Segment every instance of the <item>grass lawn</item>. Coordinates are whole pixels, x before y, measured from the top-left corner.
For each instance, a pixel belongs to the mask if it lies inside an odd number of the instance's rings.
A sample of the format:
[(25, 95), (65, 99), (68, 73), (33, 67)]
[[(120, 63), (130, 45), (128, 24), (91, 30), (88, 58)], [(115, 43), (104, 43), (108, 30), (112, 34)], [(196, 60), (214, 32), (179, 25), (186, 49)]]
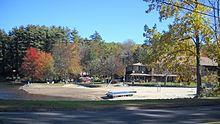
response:
[(167, 107), (178, 106), (205, 105), (220, 104), (220, 99), (169, 99), (171, 100), (166, 99), (164, 100), (135, 100), (115, 101), (36, 101), (16, 100), (0, 100), (0, 111), (43, 111), (64, 110), (93, 110), (112, 109), (117, 108), (115, 109), (123, 108), (127, 106), (132, 106), (153, 107), (163, 106)]

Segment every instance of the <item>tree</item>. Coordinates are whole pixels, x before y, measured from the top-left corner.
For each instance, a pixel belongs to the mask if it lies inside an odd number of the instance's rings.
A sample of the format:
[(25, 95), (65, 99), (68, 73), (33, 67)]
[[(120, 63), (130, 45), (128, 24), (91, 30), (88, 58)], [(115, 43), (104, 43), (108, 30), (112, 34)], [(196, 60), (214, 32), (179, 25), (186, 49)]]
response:
[(105, 59), (105, 47), (104, 42), (97, 41), (95, 42), (91, 42), (86, 48), (85, 54), (83, 55), (85, 55), (82, 60), (83, 66), (85, 67), (84, 69), (85, 71), (90, 73), (92, 75), (99, 75), (101, 72), (101, 68), (102, 68), (101, 66)]
[(218, 82), (220, 82), (220, 0), (208, 0), (208, 4), (210, 5), (205, 5), (208, 7), (212, 9), (212, 13), (211, 11), (210, 14), (212, 18), (213, 25), (211, 25), (211, 29), (212, 29), (214, 33), (213, 38), (214, 40), (211, 41), (207, 43), (206, 52), (208, 56), (217, 62), (218, 62)]
[(134, 62), (134, 63), (143, 62), (146, 55), (146, 51), (144, 47), (143, 46), (139, 46), (134, 52), (133, 56)]
[(176, 42), (172, 40), (171, 41), (173, 35), (169, 34), (173, 32), (166, 32), (164, 31), (163, 33), (157, 32), (157, 30), (156, 25), (151, 29), (147, 26), (145, 26), (145, 31), (144, 35), (146, 38), (145, 43), (143, 46), (145, 54), (141, 62), (147, 65), (148, 67), (153, 69), (154, 73), (172, 74), (177, 73), (178, 73), (178, 77), (175, 79), (178, 81), (185, 81), (187, 82), (192, 81), (192, 77), (195, 75), (194, 70), (193, 63), (194, 65), (195, 48), (193, 44), (192, 45), (191, 40), (185, 40)]
[(86, 40), (85, 38), (83, 45), (82, 42), (80, 46), (81, 50), (81, 58), (82, 56), (81, 64), (83, 65), (84, 69), (84, 71), (90, 73), (92, 75), (99, 75), (101, 72), (101, 63), (103, 63), (105, 59), (105, 54), (106, 46), (99, 33), (97, 32), (94, 33), (94, 34), (90, 36), (91, 40)]
[(46, 81), (48, 79), (53, 79), (54, 77), (55, 72), (54, 69), (54, 62), (51, 54), (42, 51), (38, 52), (39, 51), (35, 48), (32, 48), (32, 47), (27, 50), (25, 55), (24, 58), (24, 63), (23, 61), (21, 69), (23, 73), (23, 74), (25, 77), (26, 78), (33, 81)]
[(166, 19), (172, 17), (174, 17), (174, 24), (169, 26), (169, 31), (172, 36), (168, 39), (174, 42), (182, 41), (183, 40), (187, 39), (191, 39), (194, 44), (195, 44), (196, 52), (196, 67), (197, 87), (197, 96), (201, 96), (202, 89), (201, 82), (200, 64), (201, 44), (205, 42), (207, 42), (212, 39), (211, 38), (210, 34), (212, 34), (212, 32), (209, 27), (210, 23), (210, 22), (206, 15), (204, 15), (209, 13), (210, 9), (205, 6), (198, 1), (196, 0), (184, 1), (176, 0), (178, 1), (165, 0), (160, 1), (162, 0), (153, 1), (149, 0), (145, 0), (143, 1), (151, 2), (151, 4), (149, 4), (149, 9), (146, 11), (149, 12), (157, 8), (158, 8), (160, 15), (160, 20)]
[(52, 56), (51, 53), (47, 53), (42, 51), (39, 52), (39, 57), (36, 61), (37, 67), (36, 66), (36, 71), (37, 79), (42, 81), (51, 80), (55, 78), (55, 74), (54, 61)]
[(39, 54), (37, 49), (36, 48), (32, 48), (32, 46), (30, 49), (26, 50), (26, 53), (24, 57), (24, 63), (23, 61), (21, 69), (22, 71), (24, 76), (30, 80), (34, 80), (38, 79), (39, 75), (39, 73), (37, 73), (38, 64), (37, 62), (39, 58)]
[(71, 77), (71, 75), (76, 76), (80, 74), (82, 70), (82, 68), (80, 64), (80, 61), (79, 50), (78, 46), (73, 43), (61, 43), (59, 44), (53, 48), (53, 56), (55, 63), (55, 69), (58, 74), (58, 75), (60, 79), (62, 78), (67, 79)]
[(72, 41), (76, 44), (80, 46), (82, 46), (88, 43), (86, 42), (87, 40), (83, 38), (80, 37), (77, 30), (75, 28), (72, 32), (71, 30), (71, 36), (70, 36)]
[(53, 26), (49, 28), (47, 28), (45, 29), (46, 33), (46, 38), (42, 40), (44, 41), (43, 44), (43, 49), (40, 49), (48, 53), (51, 53), (53, 48), (53, 47), (62, 42), (67, 43), (71, 42), (70, 41), (69, 38), (70, 40), (70, 29), (61, 27), (60, 26), (58, 27)]
[(119, 57), (120, 56), (116, 57), (118, 56), (112, 56), (108, 58), (107, 58), (104, 63), (101, 64), (103, 65), (102, 68), (103, 66), (102, 74), (106, 75), (104, 76), (113, 77), (122, 77), (124, 76), (125, 68), (125, 67)]
[(24, 47), (24, 49), (27, 49), (31, 47), (35, 47), (40, 50), (42, 50), (48, 53), (51, 52), (52, 48), (57, 44), (61, 42), (69, 42), (69, 39), (70, 31), (68, 28), (56, 27), (55, 26), (49, 27), (41, 26), (29, 25), (25, 27), (23, 26), (18, 27), (20, 28), (13, 28), (10, 34), (14, 39), (15, 41), (19, 41), (23, 43), (22, 47)]
[(97, 42), (101, 42), (102, 40), (102, 38), (100, 34), (99, 34), (96, 30), (94, 34), (90, 36), (91, 40)]
[(17, 70), (15, 71), (19, 74), (18, 70), (21, 66), (21, 64), (23, 61), (23, 59), (27, 49), (31, 48), (29, 47), (34, 47), (40, 50), (44, 51), (48, 53), (51, 53), (52, 48), (57, 44), (61, 42), (63, 42), (68, 43), (70, 38), (69, 39), (70, 34), (70, 30), (68, 28), (56, 27), (55, 26), (49, 27), (41, 26), (30, 25), (26, 26), (20, 26), (18, 29), (17, 27), (12, 29), (9, 33), (10, 40), (7, 42), (9, 54), (10, 61), (9, 66), (12, 70)]
[(7, 50), (9, 47), (10, 46), (6, 43), (9, 42), (10, 39), (7, 33), (2, 30), (0, 30), (0, 49), (1, 47), (0, 52), (0, 76), (7, 76), (5, 75), (9, 73), (8, 70), (9, 70), (8, 63), (8, 59), (7, 54), (8, 56), (8, 50)]
[(134, 48), (135, 44), (133, 41), (129, 40), (125, 42), (121, 45), (122, 52), (121, 50), (121, 57), (124, 65), (134, 64), (133, 63), (134, 60), (133, 59), (133, 54), (136, 48), (135, 47)]
[(122, 49), (121, 48), (121, 44), (111, 43), (104, 43), (102, 47), (103, 49), (104, 47), (104, 53), (101, 58), (102, 58), (99, 64), (99, 71), (100, 75), (106, 76), (107, 77), (116, 78), (124, 76), (125, 69), (125, 65), (124, 65), (122, 60), (121, 57), (121, 53)]

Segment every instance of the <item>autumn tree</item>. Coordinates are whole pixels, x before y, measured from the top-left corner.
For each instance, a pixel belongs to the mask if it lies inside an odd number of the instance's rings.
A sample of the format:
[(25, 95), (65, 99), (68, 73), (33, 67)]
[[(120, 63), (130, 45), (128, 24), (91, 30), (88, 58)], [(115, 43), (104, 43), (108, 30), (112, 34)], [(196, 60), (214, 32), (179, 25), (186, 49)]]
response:
[(58, 74), (60, 80), (62, 78), (67, 79), (71, 77), (71, 76), (75, 76), (79, 75), (82, 70), (82, 68), (80, 64), (80, 61), (79, 50), (78, 46), (73, 43), (61, 43), (59, 44), (53, 48), (53, 56), (55, 63), (55, 69)]
[(151, 29), (147, 26), (145, 26), (145, 31), (144, 35), (146, 38), (145, 44), (143, 46), (145, 54), (142, 59), (142, 63), (146, 64), (148, 67), (153, 69), (155, 74), (156, 73), (171, 74), (178, 73), (178, 77), (175, 79), (178, 81), (185, 81), (187, 82), (192, 81), (192, 77), (196, 74), (195, 73), (193, 65), (195, 63), (194, 59), (195, 53), (194, 43), (193, 45), (190, 40), (186, 40), (175, 42), (171, 40), (166, 40), (171, 38), (170, 32), (165, 32), (165, 31), (161, 33), (157, 31), (156, 25)]
[(26, 53), (24, 57), (24, 63), (23, 61), (21, 69), (23, 73), (23, 74), (27, 79), (31, 80), (35, 80), (39, 77), (37, 72), (38, 64), (37, 62), (39, 58), (39, 54), (37, 49), (35, 48), (31, 48), (33, 47), (29, 48), (30, 49), (26, 50)]
[(12, 70), (16, 70), (16, 73), (19, 74), (19, 68), (20, 68), (23, 61), (24, 55), (26, 54), (26, 50), (30, 48), (31, 47), (37, 48), (39, 50), (44, 51), (48, 53), (50, 53), (53, 47), (54, 46), (59, 43), (62, 42), (68, 43), (70, 40), (69, 35), (70, 37), (70, 30), (67, 28), (53, 26), (51, 27), (32, 25), (28, 25), (26, 26), (22, 26), (13, 28), (9, 33), (4, 33), (7, 38), (3, 38), (8, 40), (2, 44), (6, 47), (3, 50), (6, 56), (7, 56), (4, 60), (6, 64), (5, 67), (5, 71), (6, 71), (8, 72), (6, 73), (11, 75)]
[(42, 81), (51, 80), (55, 79), (55, 74), (54, 61), (52, 56), (51, 53), (47, 53), (42, 51), (39, 52), (39, 57), (36, 61), (37, 65), (36, 69), (36, 73), (37, 79)]
[(210, 25), (210, 26), (214, 33), (213, 36), (213, 40), (211, 40), (208, 42), (207, 43), (206, 52), (209, 57), (210, 58), (217, 62), (218, 64), (218, 82), (220, 82), (220, 0), (209, 0), (205, 3), (203, 3), (205, 6), (210, 8), (213, 10), (209, 13), (209, 17), (213, 18), (212, 19), (212, 25)]
[(54, 64), (53, 59), (50, 53), (47, 53), (42, 51), (38, 52), (39, 51), (35, 48), (32, 48), (32, 47), (27, 50), (25, 55), (24, 58), (24, 63), (23, 61), (21, 69), (23, 73), (24, 77), (30, 80), (41, 81), (46, 81), (48, 79), (53, 79), (54, 77), (55, 72), (54, 69)]
[(182, 41), (186, 39), (191, 39), (191, 41), (195, 44), (196, 56), (196, 67), (197, 87), (197, 96), (201, 96), (202, 89), (201, 82), (200, 64), (201, 44), (205, 42), (211, 41), (211, 37), (212, 36), (208, 35), (214, 33), (209, 29), (210, 22), (209, 18), (205, 15), (209, 13), (210, 9), (205, 6), (198, 1), (197, 0), (183, 1), (179, 0), (175, 1), (167, 0), (155, 0), (157, 1), (149, 0), (143, 0), (149, 2), (150, 1), (148, 10), (146, 11), (147, 13), (155, 9), (156, 7), (159, 12), (160, 16), (159, 20), (167, 19), (173, 17), (174, 19), (173, 25), (169, 25), (169, 30), (171, 37), (168, 39), (174, 42), (177, 42)]

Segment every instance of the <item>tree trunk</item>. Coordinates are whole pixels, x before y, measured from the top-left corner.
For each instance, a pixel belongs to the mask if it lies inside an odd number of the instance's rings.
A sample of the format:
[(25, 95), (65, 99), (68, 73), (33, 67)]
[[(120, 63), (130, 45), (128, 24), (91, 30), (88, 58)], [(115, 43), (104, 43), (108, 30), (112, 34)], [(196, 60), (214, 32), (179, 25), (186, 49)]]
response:
[(200, 41), (198, 33), (196, 36), (196, 71), (197, 85), (197, 93), (196, 97), (200, 97), (202, 92), (201, 76), (200, 65)]
[(166, 73), (165, 78), (165, 86), (167, 83), (168, 75)]
[(218, 69), (217, 67), (218, 73), (218, 81), (220, 84), (220, 61), (218, 64)]
[[(220, 25), (220, 10), (219, 12), (220, 6), (220, 0), (217, 0), (217, 11), (218, 9), (217, 14), (218, 21), (217, 24), (217, 31), (219, 31)], [(220, 62), (218, 62), (218, 82), (220, 82)], [(217, 39), (220, 40), (218, 36), (219, 36), (218, 34)], [(218, 61), (220, 61), (220, 58), (218, 58)], [(217, 35), (217, 34), (216, 33), (216, 35)]]

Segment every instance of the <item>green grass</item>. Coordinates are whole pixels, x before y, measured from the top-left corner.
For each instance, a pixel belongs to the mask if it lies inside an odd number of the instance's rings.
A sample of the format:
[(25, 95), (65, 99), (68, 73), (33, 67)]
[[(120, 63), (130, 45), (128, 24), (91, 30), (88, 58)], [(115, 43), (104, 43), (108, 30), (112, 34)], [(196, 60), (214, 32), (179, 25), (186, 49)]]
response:
[(207, 97), (204, 99), (220, 99), (220, 95), (219, 95), (215, 97)]
[(162, 106), (160, 105), (170, 107), (168, 106), (188, 105), (194, 105), (209, 104), (213, 104), (220, 103), (220, 99), (169, 99), (171, 100), (166, 99), (164, 100), (135, 100), (115, 101), (36, 101), (16, 100), (0, 100), (0, 111), (39, 111), (43, 110), (47, 111), (56, 110), (76, 110), (95, 109), (101, 109), (118, 108), (118, 107), (122, 108), (128, 106), (143, 106), (147, 107)]

